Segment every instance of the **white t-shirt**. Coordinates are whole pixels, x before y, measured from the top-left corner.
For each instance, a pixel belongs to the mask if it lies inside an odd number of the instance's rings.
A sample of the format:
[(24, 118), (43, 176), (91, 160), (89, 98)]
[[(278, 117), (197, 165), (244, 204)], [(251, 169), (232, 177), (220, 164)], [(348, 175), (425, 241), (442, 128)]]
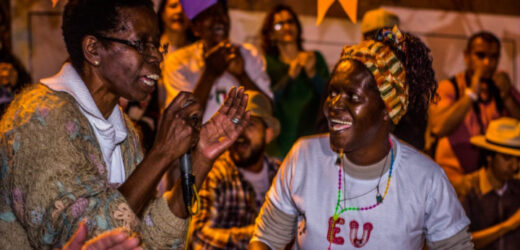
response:
[[(164, 102), (166, 107), (180, 91), (187, 91), (192, 92), (195, 88), (198, 81), (205, 67), (203, 56), (203, 45), (201, 41), (197, 41), (172, 53), (167, 54), (164, 61), (163, 76), (163, 82), (159, 89), (159, 96), (165, 96), (161, 92), (165, 92), (166, 99)], [(271, 98), (273, 97), (270, 88), (270, 80), (266, 72), (265, 63), (264, 59), (253, 45), (247, 44), (239, 45), (241, 55), (244, 60), (245, 70), (250, 78), (256, 85), (261, 90)], [(229, 73), (226, 70), (215, 82), (211, 88), (203, 117), (203, 122), (206, 122), (218, 109), (223, 102), (226, 94), (229, 89), (234, 86), (240, 86), (237, 79)]]
[[(366, 249), (422, 249), (424, 238), (432, 242), (446, 239), (456, 234), (470, 223), (443, 170), (427, 157), (392, 137), (395, 157), (389, 191), (382, 204), (371, 210), (359, 211), (348, 211), (341, 214), (333, 230), (333, 242), (330, 249), (356, 249), (362, 247)], [(331, 221), (336, 205), (338, 194), (338, 166), (334, 164), (338, 156), (330, 149), (329, 134), (301, 139), (293, 148), (283, 163), (267, 195), (275, 207), (287, 214), (298, 215), (298, 229), (295, 249), (327, 249), (329, 245)], [(346, 185), (347, 198), (370, 191), (366, 195), (347, 201), (347, 206), (364, 207), (376, 204), (376, 192), (373, 188), (378, 184), (379, 177), (372, 179), (356, 179), (343, 172), (342, 185)], [(388, 176), (388, 170), (381, 179), (380, 191), (383, 196)]]
[(257, 173), (246, 170), (242, 168), (238, 167), (237, 168), (244, 178), (252, 186), (254, 190), (256, 195), (256, 201), (259, 208), (263, 204), (265, 199), (265, 195), (267, 192), (270, 186), (269, 176), (267, 163), (264, 161), (261, 171)]

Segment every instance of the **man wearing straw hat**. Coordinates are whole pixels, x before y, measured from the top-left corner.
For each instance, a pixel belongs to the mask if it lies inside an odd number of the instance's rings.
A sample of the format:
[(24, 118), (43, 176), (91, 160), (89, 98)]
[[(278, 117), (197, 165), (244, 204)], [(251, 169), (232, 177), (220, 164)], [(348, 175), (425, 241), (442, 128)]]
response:
[(472, 137), (470, 142), (481, 148), (481, 162), (485, 164), (483, 168), (465, 177), (461, 184), (456, 186), (467, 215), (471, 221), (470, 228), (476, 248), (509, 250), (510, 249), (520, 249), (520, 200), (520, 180), (512, 178), (519, 171), (520, 157), (520, 121), (510, 118), (501, 118), (491, 122), (485, 134)]
[(214, 164), (200, 191), (200, 213), (194, 217), (192, 226), (193, 230), (192, 238), (193, 248), (198, 249), (216, 248), (221, 249), (246, 249), (253, 232), (254, 221), (264, 201), (264, 197), (279, 167), (280, 162), (265, 155), (265, 146), (280, 133), (280, 123), (272, 114), (271, 102), (267, 97), (256, 91), (246, 90), (249, 97), (246, 110), (251, 116), (250, 121), (235, 143)]

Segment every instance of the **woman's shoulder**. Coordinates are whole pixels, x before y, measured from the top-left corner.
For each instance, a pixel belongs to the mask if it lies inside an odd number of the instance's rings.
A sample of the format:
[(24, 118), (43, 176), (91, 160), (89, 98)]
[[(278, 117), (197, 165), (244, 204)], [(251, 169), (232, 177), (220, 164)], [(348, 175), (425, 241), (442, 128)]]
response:
[(323, 149), (324, 145), (325, 147), (330, 149), (329, 138), (329, 134), (327, 133), (321, 133), (323, 134), (318, 134), (307, 136), (301, 137), (301, 138), (297, 140), (293, 147), (302, 150), (310, 150)]
[(400, 168), (410, 168), (406, 171), (411, 172), (424, 173), (428, 175), (433, 174), (442, 174), (443, 172), (442, 168), (432, 159), (427, 155), (408, 144), (397, 139), (393, 142), (397, 142), (398, 148), (398, 152), (396, 160), (400, 162)]
[(32, 84), (23, 89), (14, 99), (4, 115), (0, 123), (0, 131), (5, 132), (23, 126), (27, 123), (37, 121), (43, 124), (51, 125), (56, 120), (56, 116), (60, 116), (75, 115), (79, 114), (79, 108), (75, 105), (69, 105), (74, 103), (74, 99), (69, 95), (63, 92), (57, 92), (40, 83)]
[(329, 136), (328, 132), (327, 133), (319, 134), (308, 136), (302, 137), (295, 142), (289, 153), (286, 157), (290, 159), (296, 160), (300, 158), (319, 158), (323, 156), (332, 156), (335, 154), (330, 147)]

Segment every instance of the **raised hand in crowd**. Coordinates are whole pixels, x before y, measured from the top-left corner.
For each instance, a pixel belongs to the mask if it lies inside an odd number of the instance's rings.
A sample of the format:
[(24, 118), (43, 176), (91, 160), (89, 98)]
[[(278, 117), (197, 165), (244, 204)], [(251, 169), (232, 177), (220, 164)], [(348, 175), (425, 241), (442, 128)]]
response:
[(204, 55), (204, 59), (208, 70), (216, 76), (220, 76), (227, 70), (231, 74), (238, 78), (240, 76), (245, 73), (244, 65), (244, 61), (238, 47), (231, 44), (229, 40), (226, 40), (219, 43), (213, 47), (207, 50)]
[(224, 103), (208, 122), (202, 125), (200, 132), (200, 138), (193, 156), (194, 162), (198, 160), (205, 161), (205, 164), (200, 165), (207, 167), (202, 171), (209, 171), (210, 168), (214, 160), (232, 144), (238, 137), (249, 120), (249, 113), (244, 111), (247, 104), (248, 96), (244, 92), (244, 87), (236, 88), (234, 87), (229, 90)]
[(507, 72), (501, 71), (496, 73), (493, 76), (493, 80), (495, 83), (500, 92), (500, 96), (503, 100), (509, 97), (512, 85), (511, 80)]
[(305, 70), (307, 76), (311, 78), (315, 76), (316, 72), (316, 57), (314, 52), (312, 51), (300, 51), (298, 55), (298, 59), (300, 64)]
[(227, 69), (229, 73), (236, 77), (238, 79), (244, 75), (245, 73), (246, 75), (244, 59), (241, 54), (238, 46), (236, 46), (232, 45), (228, 51), (228, 58), (227, 56), (228, 67)]
[(227, 69), (228, 65), (228, 52), (232, 44), (227, 40), (219, 43), (213, 47), (206, 50), (204, 54), (204, 59), (206, 67), (205, 72), (209, 73), (215, 77), (222, 75)]
[(289, 69), (289, 76), (293, 79), (297, 78), (301, 72), (302, 68), (306, 72), (307, 76), (313, 78), (316, 73), (316, 69), (315, 67), (316, 63), (316, 59), (315, 55), (313, 51), (300, 51), (295, 59), (292, 60), (289, 64), (290, 68)]

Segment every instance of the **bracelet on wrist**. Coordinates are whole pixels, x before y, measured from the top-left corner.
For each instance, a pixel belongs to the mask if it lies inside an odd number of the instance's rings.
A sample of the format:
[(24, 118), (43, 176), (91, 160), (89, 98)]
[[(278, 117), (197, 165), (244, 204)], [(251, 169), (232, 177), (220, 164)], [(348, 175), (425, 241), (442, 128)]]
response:
[(477, 94), (470, 89), (468, 88), (466, 88), (465, 91), (465, 95), (467, 96), (474, 102), (478, 100), (478, 98)]

